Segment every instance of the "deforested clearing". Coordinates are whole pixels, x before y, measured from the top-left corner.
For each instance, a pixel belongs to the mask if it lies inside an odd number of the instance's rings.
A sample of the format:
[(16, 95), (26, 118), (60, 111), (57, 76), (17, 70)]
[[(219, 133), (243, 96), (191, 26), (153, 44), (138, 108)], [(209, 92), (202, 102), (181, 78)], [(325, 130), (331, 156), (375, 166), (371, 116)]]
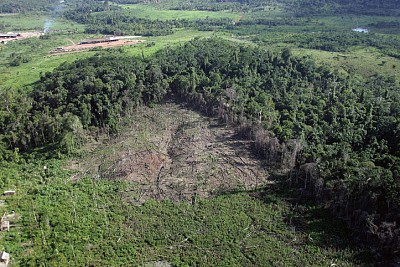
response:
[(269, 174), (262, 165), (262, 161), (256, 158), (251, 152), (252, 141), (242, 139), (236, 132), (233, 127), (221, 123), (218, 119), (206, 117), (194, 111), (175, 103), (168, 103), (152, 108), (140, 107), (135, 114), (131, 125), (124, 128), (123, 133), (90, 152), (81, 163), (71, 162), (70, 168), (77, 169), (78, 173), (73, 176), (74, 179), (87, 175), (101, 179), (131, 181), (131, 191), (125, 198), (136, 203), (142, 203), (148, 199), (191, 200), (195, 197), (209, 197), (223, 192), (239, 190), (253, 190), (270, 183)]

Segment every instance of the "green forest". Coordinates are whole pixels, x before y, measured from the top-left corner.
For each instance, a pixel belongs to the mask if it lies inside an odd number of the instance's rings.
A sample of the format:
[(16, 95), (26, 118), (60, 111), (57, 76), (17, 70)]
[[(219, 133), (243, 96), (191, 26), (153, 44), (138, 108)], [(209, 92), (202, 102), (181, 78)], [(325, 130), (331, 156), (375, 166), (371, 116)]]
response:
[(0, 4), (0, 13), (15, 13), (33, 11), (40, 11), (51, 10), (52, 6), (59, 2), (59, 0), (30, 0), (32, 1), (26, 0), (3, 0)]
[[(35, 82), (13, 87), (0, 84), (0, 190), (16, 190), (16, 196), (1, 196), (0, 209), (6, 216), (13, 209), (10, 221), (17, 226), (0, 235), (0, 249), (11, 253), (13, 266), (159, 266), (275, 266), (389, 266), (398, 260), (400, 249), (400, 87), (398, 71), (400, 56), (398, 18), (400, 3), (396, 1), (263, 1), (214, 1), (210, 0), (138, 1), (67, 1), (59, 19), (80, 25), (80, 30), (58, 29), (33, 41), (25, 40), (0, 46), (0, 57), (4, 62), (4, 71), (16, 77), (28, 69), (36, 74)], [(161, 108), (173, 102), (235, 131), (235, 142), (249, 143), (254, 160), (261, 163), (273, 181), (248, 190), (246, 186), (212, 193), (210, 198), (191, 196), (190, 201), (170, 199), (149, 199), (138, 205), (134, 200), (142, 198), (133, 192), (142, 185), (138, 181), (120, 179), (118, 167), (101, 170), (116, 153), (118, 143), (130, 131), (136, 141), (125, 149), (131, 154), (143, 141), (146, 153), (160, 149), (163, 140), (151, 139), (151, 126), (143, 126), (146, 118), (167, 132), (171, 126), (161, 124), (164, 114)], [(149, 39), (143, 45), (108, 49), (93, 49), (66, 60), (71, 54), (49, 57), (45, 49), (58, 47), (63, 40), (104, 35), (141, 35)], [(52, 14), (61, 1), (10, 1), (0, 3), (0, 13), (19, 13)], [(70, 165), (95, 165), (95, 157), (88, 157), (110, 148), (102, 157), (95, 176), (87, 170), (80, 173)], [(363, 19), (371, 33), (357, 33), (334, 22), (336, 15), (343, 25)], [(366, 70), (359, 53), (379, 53), (379, 69), (374, 67)], [(184, 30), (211, 35), (206, 37), (187, 36), (188, 41), (165, 42)], [(134, 8), (146, 11), (162, 10), (164, 18), (131, 15)], [(174, 132), (180, 145), (191, 122), (183, 122)], [(56, 61), (54, 68), (41, 71), (35, 62), (43, 59)], [(175, 11), (193, 13), (193, 18), (166, 18)], [(208, 153), (205, 158), (214, 168), (219, 159)], [(159, 191), (164, 166), (164, 162), (158, 172), (157, 187)], [(334, 55), (332, 61), (325, 61), (317, 56)], [(176, 151), (170, 148), (166, 152), (174, 161)], [(142, 168), (151, 174), (152, 164), (145, 163)], [(188, 140), (196, 140), (196, 134), (189, 131)], [(182, 149), (189, 159), (196, 154)], [(169, 111), (172, 120), (180, 120)], [(211, 17), (196, 12), (210, 12)], [(214, 145), (205, 143), (207, 149)]]

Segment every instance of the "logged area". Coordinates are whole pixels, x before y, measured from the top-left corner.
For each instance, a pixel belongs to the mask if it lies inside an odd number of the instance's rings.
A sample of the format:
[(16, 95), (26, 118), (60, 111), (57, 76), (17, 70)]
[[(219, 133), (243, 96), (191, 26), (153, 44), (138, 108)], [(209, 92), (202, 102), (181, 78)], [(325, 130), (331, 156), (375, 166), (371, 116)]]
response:
[(94, 140), (85, 144), (83, 155), (62, 165), (62, 161), (55, 160), (27, 161), (22, 170), (12, 163), (0, 162), (0, 167), (9, 170), (8, 174), (1, 172), (0, 177), (7, 187), (17, 182), (17, 190), (0, 197), (2, 211), (14, 209), (14, 213), (6, 213), (3, 218), (11, 223), (10, 233), (20, 240), (21, 246), (9, 234), (2, 241), (6, 246), (20, 252), (19, 262), (21, 266), (34, 265), (39, 262), (45, 262), (51, 266), (217, 266), (258, 266), (280, 264), (292, 266), (325, 266), (333, 263), (348, 266), (367, 266), (371, 261), (370, 254), (349, 240), (343, 224), (336, 222), (319, 207), (300, 204), (292, 195), (282, 196), (280, 187), (271, 177), (264, 167), (264, 162), (252, 153), (254, 142), (244, 139), (237, 135), (235, 128), (217, 119), (205, 116), (183, 105), (168, 101), (150, 108), (145, 106), (138, 107), (117, 136), (97, 135)]
[(69, 46), (61, 47), (56, 48), (56, 49), (51, 51), (51, 53), (56, 54), (71, 52), (75, 52), (96, 48), (111, 48), (116, 47), (133, 45), (144, 42), (144, 40), (115, 40), (109, 41), (109, 39), (103, 39), (105, 40), (101, 40), (89, 42), (83, 42), (78, 44), (74, 44)]
[(400, 0), (323, 0), (195, 0), (150, 1), (146, 0), (0, 0), (0, 191), (0, 266), (377, 266), (400, 266)]
[[(344, 220), (354, 236), (388, 255), (399, 245), (396, 241), (398, 198), (397, 132), (392, 136), (398, 120), (398, 87), (395, 79), (377, 77), (360, 84), (348, 83), (348, 77), (324, 67), (318, 67), (311, 59), (295, 57), (288, 48), (279, 53), (245, 45), (235, 44), (219, 38), (193, 39), (178, 47), (164, 49), (150, 57), (131, 57), (122, 50), (100, 51), (91, 57), (63, 64), (51, 73), (43, 74), (30, 93), (6, 91), (1, 94), (3, 120), (0, 125), (2, 130), (4, 169), (15, 178), (3, 177), (3, 188), (18, 192), (7, 200), (5, 211), (13, 210), (22, 215), (22, 220), (15, 223), (24, 230), (17, 237), (24, 243), (40, 239), (28, 247), (36, 252), (33, 256), (17, 255), (19, 261), (49, 261), (56, 250), (64, 252), (60, 255), (68, 259), (79, 253), (76, 266), (93, 264), (91, 255), (97, 255), (103, 247), (126, 256), (118, 260), (114, 255), (98, 259), (102, 266), (109, 257), (114, 265), (135, 264), (143, 258), (191, 265), (247, 265), (270, 261), (272, 266), (286, 256), (288, 265), (326, 265), (330, 258), (350, 265), (372, 262), (366, 248), (357, 248), (347, 240), (346, 225), (334, 220), (329, 225), (329, 211)], [(224, 251), (215, 251), (212, 259), (202, 257), (202, 250), (217, 247), (215, 241), (219, 239)], [(250, 245), (242, 247), (251, 228), (257, 233), (255, 249)], [(170, 98), (208, 115), (204, 116), (183, 106), (168, 102)], [(6, 244), (15, 252), (17, 243), (11, 238)], [(298, 247), (302, 251), (296, 258), (287, 258)], [(58, 240), (70, 240), (75, 248), (71, 248)], [(263, 255), (263, 251), (273, 249), (273, 255)], [(52, 242), (53, 250), (47, 247), (47, 242)], [(258, 158), (251, 156), (250, 147)], [(261, 209), (249, 209), (253, 204)], [(307, 202), (318, 202), (317, 207)], [(224, 209), (223, 214), (214, 211)], [(185, 251), (165, 248), (181, 248)], [(105, 218), (98, 222), (99, 215)], [(63, 164), (69, 158), (75, 159)]]
[(194, 111), (173, 103), (168, 103), (154, 108), (142, 107), (135, 113), (132, 125), (126, 128), (123, 133), (114, 140), (109, 140), (103, 145), (97, 143), (97, 148), (92, 151), (82, 160), (72, 162), (69, 168), (80, 170), (73, 176), (74, 180), (89, 174), (100, 179), (128, 181), (132, 183), (130, 194), (136, 197), (127, 196), (133, 203), (142, 203), (150, 198), (160, 200), (167, 199), (176, 201), (181, 200), (192, 201), (196, 197), (208, 197), (239, 190), (253, 190), (270, 183), (268, 172), (264, 169), (262, 161), (254, 157), (251, 153), (252, 141), (241, 139), (232, 127), (221, 123), (218, 119), (205, 117)]

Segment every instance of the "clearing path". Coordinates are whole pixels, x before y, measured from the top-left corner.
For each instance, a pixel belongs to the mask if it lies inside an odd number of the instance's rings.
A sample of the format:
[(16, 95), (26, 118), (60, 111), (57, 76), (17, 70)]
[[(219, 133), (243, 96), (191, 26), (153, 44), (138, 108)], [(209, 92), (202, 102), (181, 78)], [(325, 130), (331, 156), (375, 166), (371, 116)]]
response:
[(106, 41), (89, 43), (82, 43), (76, 44), (71, 40), (70, 40), (73, 44), (69, 46), (61, 47), (59, 47), (49, 52), (52, 54), (63, 54), (71, 52), (78, 52), (86, 50), (93, 48), (97, 48), (100, 47), (105, 49), (108, 48), (118, 47), (122, 46), (135, 45), (139, 43), (145, 42), (145, 40), (132, 40), (122, 39), (123, 38), (110, 42)]
[(79, 162), (72, 162), (70, 167), (80, 171), (74, 176), (74, 180), (84, 175), (89, 175), (95, 178), (130, 181), (132, 186), (124, 193), (124, 197), (127, 201), (140, 204), (149, 199), (194, 200), (196, 196), (207, 197), (234, 190), (250, 190), (269, 183), (268, 174), (261, 165), (261, 161), (252, 156), (250, 151), (251, 141), (243, 140), (236, 136), (234, 128), (222, 124), (216, 119), (205, 117), (198, 113), (173, 103), (168, 103), (154, 108), (142, 107), (138, 109), (132, 119), (133, 124), (118, 137), (96, 148), (84, 159)]

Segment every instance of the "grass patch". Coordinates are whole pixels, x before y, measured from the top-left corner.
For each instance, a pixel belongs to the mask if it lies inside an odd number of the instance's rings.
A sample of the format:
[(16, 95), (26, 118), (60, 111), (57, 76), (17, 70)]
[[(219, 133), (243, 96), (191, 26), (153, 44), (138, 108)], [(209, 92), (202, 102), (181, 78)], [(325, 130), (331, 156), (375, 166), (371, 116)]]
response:
[(127, 5), (118, 5), (128, 10), (131, 15), (135, 17), (142, 18), (163, 20), (180, 19), (186, 19), (190, 20), (201, 19), (209, 19), (230, 18), (236, 21), (240, 16), (239, 12), (225, 11), (209, 11), (187, 10), (168, 10), (155, 6), (150, 5), (132, 4)]
[(279, 8), (268, 11), (264, 11), (266, 10), (244, 13), (242, 20), (255, 20), (260, 19), (270, 21), (270, 25), (259, 25), (253, 24), (241, 26), (234, 29), (235, 32), (251, 33), (263, 35), (270, 32), (280, 35), (280, 34), (308, 32), (342, 32), (346, 31), (351, 32), (353, 28), (361, 27), (368, 28), (373, 33), (384, 33), (388, 30), (384, 28), (374, 27), (370, 27), (367, 25), (379, 22), (400, 22), (400, 18), (394, 17), (368, 16), (352, 16), (348, 15), (336, 16), (314, 17), (291, 17), (284, 13)]
[[(61, 55), (50, 55), (48, 52), (57, 47), (71, 45), (71, 41), (77, 43), (85, 39), (100, 37), (95, 35), (75, 34), (66, 34), (62, 32), (60, 33), (54, 33), (49, 35), (49, 39), (42, 40), (37, 38), (28, 39), (16, 42), (10, 42), (4, 46), (0, 46), (0, 56), (1, 60), (0, 67), (0, 79), (4, 82), (0, 83), (3, 88), (9, 87), (16, 88), (26, 86), (33, 83), (39, 79), (41, 73), (51, 71), (62, 63), (67, 62), (71, 62), (77, 59), (87, 57), (96, 53), (96, 51), (90, 51), (78, 52)], [(145, 57), (151, 55), (157, 51), (168, 46), (182, 44), (185, 42), (197, 37), (204, 38), (212, 36), (215, 32), (205, 31), (201, 31), (186, 29), (176, 29), (173, 35), (150, 37), (143, 38), (147, 41), (140, 44), (118, 48), (126, 51), (132, 55), (140, 56), (144, 55)], [(13, 67), (9, 66), (10, 57), (13, 53), (29, 56), (29, 62)], [(230, 35), (223, 33), (216, 33), (226, 37)]]
[(359, 75), (363, 77), (370, 77), (378, 74), (388, 76), (394, 76), (400, 82), (400, 60), (395, 58), (383, 55), (378, 49), (370, 47), (366, 48), (360, 47), (354, 47), (348, 52), (332, 52), (310, 49), (293, 48), (293, 52), (297, 55), (301, 56), (305, 55), (309, 55), (316, 59), (317, 62), (322, 62), (327, 63), (336, 68), (338, 68), (347, 73), (354, 75)]
[(35, 82), (40, 78), (40, 74), (52, 71), (56, 67), (65, 62), (72, 62), (78, 59), (94, 55), (95, 52), (83, 52), (74, 54), (51, 56), (41, 56), (37, 57), (32, 61), (14, 69), (11, 68), (3, 70), (0, 75), (0, 79), (4, 79), (5, 82), (1, 83), (3, 88), (15, 88), (24, 87), (29, 85)]
[[(89, 51), (72, 53), (61, 55), (50, 55), (49, 51), (57, 47), (70, 45), (71, 41), (77, 43), (82, 40), (99, 37), (94, 35), (74, 34), (51, 34), (49, 40), (41, 40), (36, 38), (23, 40), (16, 42), (11, 42), (4, 46), (0, 46), (0, 58), (2, 58), (2, 64), (0, 64), (0, 78), (3, 82), (1, 83), (2, 87), (8, 87), (17, 88), (21, 86), (25, 86), (31, 84), (39, 79), (40, 73), (44, 73), (52, 70), (64, 62), (71, 62), (77, 59), (93, 55), (96, 51)], [(209, 37), (213, 35), (213, 32), (201, 31), (182, 29), (177, 29), (174, 34), (166, 36), (148, 37), (145, 38), (146, 42), (140, 44), (120, 48), (126, 50), (130, 54), (138, 56), (148, 56), (165, 47), (170, 45), (174, 45), (188, 41), (196, 37)], [(23, 63), (19, 66), (13, 67), (8, 67), (9, 58), (12, 53), (28, 55), (30, 59), (28, 63)]]
[[(341, 16), (330, 16), (318, 18), (315, 20), (322, 26), (321, 31), (325, 27), (328, 29), (333, 29), (342, 31), (347, 30), (351, 31), (354, 28), (362, 27), (365, 28), (369, 28), (368, 25), (375, 23), (378, 21), (386, 22), (390, 22), (395, 21), (400, 22), (400, 17), (380, 16), (356, 16), (345, 15)], [(376, 28), (369, 31), (376, 32), (380, 32), (380, 29)]]
[(281, 18), (286, 16), (287, 14), (284, 10), (282, 6), (276, 5), (272, 5), (270, 6), (266, 6), (260, 7), (256, 9), (251, 10), (242, 13), (242, 19), (246, 20), (247, 19), (256, 19), (277, 18)]
[[(212, 36), (217, 33), (210, 31), (200, 31), (188, 29), (177, 29), (173, 34), (165, 36), (161, 36), (149, 37), (143, 38), (147, 41), (141, 44), (128, 47), (124, 47), (128, 52), (130, 54), (140, 56), (143, 54), (145, 57), (153, 54), (159, 50), (168, 46), (182, 44), (194, 38), (206, 38)], [(218, 35), (224, 36), (227, 34), (222, 33), (218, 33)]]
[[(266, 41), (269, 48), (278, 49), (287, 46), (292, 46), (296, 54), (303, 55), (307, 54), (311, 55), (320, 62), (327, 62), (350, 73), (357, 72), (361, 75), (367, 77), (378, 73), (389, 76), (394, 75), (399, 81), (400, 75), (400, 68), (398, 59), (382, 55), (378, 50), (371, 48), (355, 48), (345, 53), (334, 53), (316, 50), (296, 48), (296, 44), (289, 43), (293, 36), (297, 36), (301, 32), (336, 31), (346, 29), (350, 30), (357, 26), (364, 26), (377, 21), (399, 21), (398, 18), (389, 17), (355, 16), (344, 15), (339, 16), (300, 18), (295, 18), (295, 25), (280, 25), (276, 26), (262, 25), (249, 25), (237, 27), (229, 31), (214, 32), (189, 29), (176, 29), (173, 34), (166, 36), (146, 37), (146, 42), (135, 46), (121, 48), (134, 55), (141, 56), (148, 56), (163, 48), (172, 45), (178, 45), (196, 37), (202, 38), (217, 35), (230, 40), (248, 43), (254, 42), (260, 44)], [(91, 55), (95, 52), (82, 52), (65, 55), (53, 56), (48, 56), (48, 52), (56, 47), (70, 45), (71, 41), (75, 42), (100, 36), (81, 34), (85, 26), (58, 18), (53, 23), (52, 28), (55, 32), (51, 34), (49, 40), (22, 41), (15, 43), (10, 43), (6, 46), (0, 46), (0, 77), (2, 87), (16, 87), (29, 85), (37, 80), (40, 74), (52, 70), (65, 61), (70, 62), (76, 59)], [(218, 12), (205, 11), (167, 10), (158, 5), (149, 5), (136, 4), (132, 5), (121, 5), (133, 16), (144, 18), (163, 20), (174, 19), (201, 19), (230, 18), (234, 20), (246, 20), (267, 18), (285, 20), (285, 15), (279, 6), (274, 7), (268, 6), (247, 12), (216, 11)], [(7, 15), (0, 14), (0, 26), (3, 25), (4, 31), (17, 31), (42, 30), (45, 21), (48, 17), (44, 14), (31, 14), (25, 15), (21, 14)], [(30, 61), (15, 67), (8, 67), (11, 54), (24, 55)]]
[[(200, 199), (193, 205), (187, 202), (156, 201), (150, 200), (140, 206), (127, 204), (121, 196), (129, 196), (129, 188), (135, 185), (124, 182), (84, 179), (74, 182), (70, 181), (71, 173), (61, 169), (63, 162), (52, 160), (42, 161), (35, 161), (16, 164), (0, 163), (0, 180), (2, 189), (17, 189), (17, 195), (10, 197), (0, 197), (6, 204), (0, 207), (1, 212), (15, 211), (11, 232), (1, 232), (1, 248), (10, 253), (14, 265), (53, 266), (136, 266), (155, 261), (165, 261), (177, 266), (263, 266), (267, 265), (300, 266), (327, 266), (334, 263), (340, 266), (368, 265), (368, 259), (363, 252), (346, 241), (341, 235), (340, 226), (313, 207), (302, 207), (301, 214), (294, 210), (291, 204), (271, 191), (247, 193), (241, 192), (221, 195), (211, 199)], [(292, 223), (303, 217), (301, 227)], [(325, 240), (336, 240), (331, 243)]]
[[(49, 52), (57, 47), (62, 46), (71, 45), (71, 42), (78, 42), (83, 39), (90, 37), (82, 34), (59, 34), (55, 33), (48, 35), (48, 39), (32, 38), (10, 42), (6, 45), (0, 46), (0, 57), (1, 61), (0, 66), (0, 80), (2, 80), (1, 86), (16, 88), (26, 86), (38, 80), (41, 73), (51, 71), (62, 63), (65, 62), (71, 62), (79, 58), (82, 58), (93, 54), (96, 52), (85, 52), (61, 55), (50, 55)], [(10, 66), (10, 62), (15, 55), (20, 55), (27, 59), (28, 62), (22, 63), (18, 66)]]
[(52, 19), (51, 17), (45, 14), (22, 14), (8, 15), (0, 14), (0, 32), (2, 31), (6, 32), (11, 31), (19, 32), (17, 31), (43, 31), (44, 27), (45, 21), (49, 19), (53, 21), (52, 25), (51, 30), (83, 30), (84, 25), (79, 24), (59, 17), (59, 18)]
[(43, 26), (46, 18), (46, 15), (42, 14), (17, 14), (12, 16), (8, 16), (0, 15), (0, 25), (4, 25), (3, 26), (1, 30), (4, 31), (16, 31), (39, 30), (43, 30)]

